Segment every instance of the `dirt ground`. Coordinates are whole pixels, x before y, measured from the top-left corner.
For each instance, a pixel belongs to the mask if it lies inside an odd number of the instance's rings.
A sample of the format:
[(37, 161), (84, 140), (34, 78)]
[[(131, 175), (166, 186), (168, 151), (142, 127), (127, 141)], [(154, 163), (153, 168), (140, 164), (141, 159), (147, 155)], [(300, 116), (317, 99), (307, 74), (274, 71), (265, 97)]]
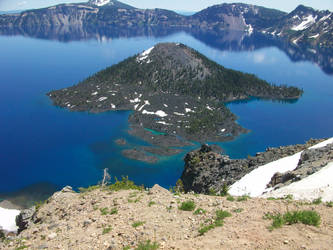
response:
[[(333, 249), (333, 208), (329, 207), (324, 204), (314, 205), (305, 205), (297, 201), (282, 200), (250, 199), (243, 201), (229, 201), (224, 197), (190, 194), (176, 195), (156, 185), (150, 191), (130, 190), (124, 190), (115, 192), (98, 190), (83, 193), (67, 192), (59, 192), (54, 194), (47, 203), (40, 207), (37, 214), (39, 222), (30, 226), (16, 238), (0, 243), (0, 249), (24, 249), (72, 249), (136, 249), (139, 244), (148, 240), (159, 244), (159, 249)], [(286, 225), (271, 232), (268, 228), (273, 221), (262, 218), (267, 213), (282, 213), (296, 210), (315, 210), (321, 215), (321, 225), (317, 227), (300, 224)], [(223, 226), (216, 227), (201, 235), (197, 231), (204, 226), (214, 222), (215, 215), (217, 210), (224, 210), (231, 213), (231, 217), (225, 218)], [(185, 211), (178, 209), (182, 202), (193, 200), (196, 207), (193, 211)], [(205, 209), (205, 213), (194, 214), (194, 211), (199, 208)]]

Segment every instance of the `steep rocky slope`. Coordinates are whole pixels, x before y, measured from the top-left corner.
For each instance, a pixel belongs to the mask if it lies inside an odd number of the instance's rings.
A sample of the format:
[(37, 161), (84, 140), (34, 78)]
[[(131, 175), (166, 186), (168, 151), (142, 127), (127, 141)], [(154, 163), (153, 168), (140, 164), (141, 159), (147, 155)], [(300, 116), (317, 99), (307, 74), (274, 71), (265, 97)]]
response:
[(222, 155), (213, 151), (210, 146), (204, 145), (199, 149), (188, 153), (185, 157), (185, 166), (181, 177), (182, 183), (183, 181), (185, 191), (194, 191), (200, 193), (208, 193), (212, 191), (218, 193), (222, 191), (224, 186), (229, 186), (239, 180), (247, 174), (258, 167), (277, 160), (284, 157), (289, 156), (308, 148), (324, 140), (309, 140), (306, 144), (302, 144), (273, 148), (269, 148), (264, 152), (258, 153), (253, 157), (248, 157), (248, 159), (231, 159), (226, 155)]
[[(121, 190), (113, 191), (109, 188), (95, 188), (82, 193), (75, 193), (68, 187), (50, 197), (46, 203), (39, 207), (32, 219), (32, 223), (16, 237), (12, 236), (0, 243), (0, 249), (137, 249), (141, 242), (146, 244), (149, 240), (161, 249), (330, 249), (333, 243), (333, 216), (332, 209), (324, 204), (319, 205), (303, 204), (288, 200), (251, 199), (240, 201), (234, 201), (228, 200), (224, 197), (188, 194), (174, 194), (156, 185), (148, 191), (144, 190)], [(315, 210), (321, 217), (321, 222), (318, 227), (300, 224), (288, 225), (272, 231), (268, 229), (272, 222), (263, 218), (265, 214), (298, 210)], [(193, 201), (196, 207), (191, 211), (184, 211), (178, 208), (186, 201)], [(220, 220), (217, 216), (216, 211), (226, 211), (231, 213), (217, 212), (230, 217)], [(198, 231), (211, 223), (216, 226), (204, 231)], [(214, 223), (219, 220), (219, 224)]]

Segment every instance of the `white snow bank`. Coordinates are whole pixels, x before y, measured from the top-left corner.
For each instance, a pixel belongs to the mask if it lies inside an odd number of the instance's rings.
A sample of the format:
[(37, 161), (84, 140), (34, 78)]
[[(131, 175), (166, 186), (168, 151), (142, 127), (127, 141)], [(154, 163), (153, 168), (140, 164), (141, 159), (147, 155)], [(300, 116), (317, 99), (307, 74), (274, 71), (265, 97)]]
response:
[(99, 6), (103, 6), (111, 2), (109, 1), (111, 0), (96, 0), (92, 1), (93, 5), (94, 3), (95, 5), (101, 7)]
[(307, 28), (314, 23), (315, 23), (317, 17), (318, 16), (314, 17), (311, 15), (310, 15), (306, 17), (303, 22), (298, 25), (291, 28), (291, 29), (296, 31), (303, 30)]
[(275, 197), (280, 198), (290, 194), (293, 195), (293, 198), (299, 200), (308, 200), (312, 201), (313, 200), (321, 197), (323, 201), (333, 201), (333, 161), (319, 171), (297, 182), (292, 183), (289, 185), (273, 191), (264, 194), (263, 197)]
[(145, 110), (144, 111), (143, 109), (142, 114), (145, 114), (156, 115), (162, 117), (168, 116), (167, 115), (164, 111), (160, 110), (156, 111), (157, 112), (152, 112)]
[[(287, 171), (291, 171), (296, 168), (300, 158), (302, 151), (291, 156), (285, 157), (273, 162), (264, 165), (259, 167), (243, 177), (232, 185), (229, 191), (230, 194), (238, 196), (246, 194), (255, 197), (262, 195), (266, 191), (270, 191), (266, 187), (269, 182), (274, 174), (278, 172), (283, 173)], [(326, 146), (328, 144), (333, 143), (333, 138), (331, 138), (318, 144), (310, 148), (318, 148)]]
[(142, 53), (137, 57), (137, 62), (143, 61), (144, 60), (148, 58), (148, 56), (154, 48), (154, 46), (148, 49)]
[(108, 97), (101, 97), (97, 100), (99, 101), (103, 101), (108, 99)]
[(318, 38), (320, 34), (317, 34), (312, 36), (308, 37), (310, 38), (315, 38), (316, 40), (317, 36)]
[(155, 114), (161, 117), (164, 117), (168, 115), (164, 112), (165, 111), (160, 110), (159, 110), (155, 112)]
[(333, 14), (331, 12), (330, 14), (323, 17), (318, 21), (320, 22), (325, 21), (327, 19)]
[(13, 209), (9, 209), (1, 208), (0, 206), (0, 228), (4, 229), (4, 230), (12, 232), (16, 232), (17, 231), (17, 227), (15, 221), (16, 217), (20, 212), (19, 210)]

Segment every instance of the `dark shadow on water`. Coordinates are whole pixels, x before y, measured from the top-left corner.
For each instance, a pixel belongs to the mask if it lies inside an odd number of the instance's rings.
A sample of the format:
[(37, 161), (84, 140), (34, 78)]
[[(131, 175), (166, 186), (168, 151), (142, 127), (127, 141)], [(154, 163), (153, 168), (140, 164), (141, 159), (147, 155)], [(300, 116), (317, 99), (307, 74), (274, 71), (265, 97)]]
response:
[(43, 201), (50, 197), (53, 193), (61, 188), (51, 183), (45, 182), (40, 182), (28, 186), (16, 191), (3, 193), (0, 193), (0, 201), (2, 200), (6, 200), (10, 202), (16, 206), (24, 209), (32, 206), (37, 202)]
[(250, 97), (247, 99), (239, 100), (227, 102), (225, 102), (225, 105), (228, 106), (230, 104), (246, 104), (252, 102), (261, 101), (265, 101), (278, 103), (285, 104), (294, 104), (298, 102), (299, 100), (298, 98), (292, 99), (271, 99), (256, 97)]

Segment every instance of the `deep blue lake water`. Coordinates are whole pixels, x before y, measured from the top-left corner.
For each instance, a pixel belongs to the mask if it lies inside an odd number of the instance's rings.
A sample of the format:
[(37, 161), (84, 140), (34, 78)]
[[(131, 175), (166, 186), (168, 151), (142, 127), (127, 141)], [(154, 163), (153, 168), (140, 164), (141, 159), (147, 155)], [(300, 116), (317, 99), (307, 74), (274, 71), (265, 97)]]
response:
[(14, 191), (29, 185), (40, 182), (50, 182), (60, 187), (67, 185), (77, 187), (95, 184), (102, 178), (102, 169), (108, 167), (112, 176), (127, 175), (138, 184), (152, 185), (156, 183), (166, 187), (173, 186), (182, 173), (184, 153), (171, 157), (165, 157), (157, 164), (147, 164), (127, 159), (121, 156), (121, 149), (112, 142), (120, 136), (133, 143), (144, 144), (139, 140), (127, 134), (128, 125), (127, 120), (129, 112), (109, 112), (101, 114), (76, 113), (52, 106), (45, 94), (51, 90), (69, 86), (104, 68), (142, 51), (157, 43), (166, 41), (181, 42), (197, 50), (223, 66), (255, 74), (271, 83), (294, 85), (304, 88), (304, 95), (295, 103), (286, 103), (256, 100), (245, 103), (232, 103), (227, 105), (239, 118), (238, 122), (244, 127), (250, 129), (250, 133), (239, 137), (234, 141), (220, 144), (228, 155), (234, 158), (243, 157), (265, 150), (266, 147), (302, 143), (311, 138), (333, 137), (333, 76), (325, 74), (314, 62), (294, 62), (282, 51), (275, 47), (267, 47), (256, 50), (242, 51), (225, 50), (196, 39), (185, 33), (177, 33), (172, 35), (158, 38), (152, 37), (119, 38), (107, 39), (102, 42), (95, 40), (74, 41), (65, 43), (53, 40), (42, 40), (20, 36), (0, 37), (0, 192)]

